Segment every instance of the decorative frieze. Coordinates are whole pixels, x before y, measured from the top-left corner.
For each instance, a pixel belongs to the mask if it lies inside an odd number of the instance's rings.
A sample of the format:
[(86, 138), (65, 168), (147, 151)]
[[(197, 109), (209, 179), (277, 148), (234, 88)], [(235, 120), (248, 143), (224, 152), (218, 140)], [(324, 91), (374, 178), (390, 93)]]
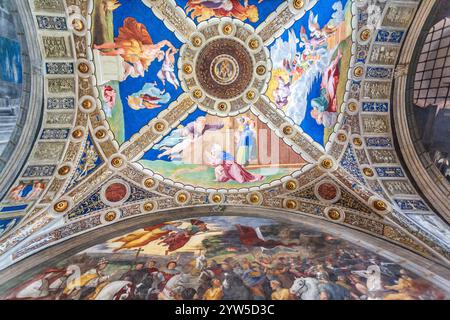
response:
[(364, 83), (362, 87), (362, 98), (365, 99), (384, 100), (388, 100), (390, 97), (391, 87), (391, 83), (389, 82), (364, 81)]
[(72, 78), (54, 78), (52, 79), (47, 79), (47, 88), (49, 93), (54, 94), (60, 94), (75, 93), (75, 80)]
[(403, 39), (403, 37), (405, 33), (404, 31), (396, 30), (378, 30), (378, 32), (375, 39), (376, 42), (384, 42), (391, 43), (400, 44)]
[(47, 109), (53, 110), (60, 109), (74, 109), (75, 105), (75, 99), (73, 98), (67, 97), (69, 98), (48, 98), (47, 101)]
[(373, 64), (384, 65), (392, 65), (396, 62), (398, 55), (400, 51), (400, 47), (398, 46), (391, 45), (385, 44), (374, 44), (371, 52), (369, 62)]
[(54, 174), (56, 167), (55, 165), (35, 165), (33, 166), (28, 166), (23, 174), (23, 177), (44, 177), (51, 176)]
[(64, 11), (64, 5), (63, 0), (34, 0), (34, 6), (35, 10), (52, 11)]
[(366, 151), (369, 155), (371, 161), (375, 164), (394, 163), (398, 161), (397, 159), (396, 152), (392, 149), (370, 149)]
[(33, 152), (32, 160), (39, 161), (58, 161), (62, 156), (65, 146), (65, 142), (38, 142), (36, 145), (34, 153)]
[(430, 211), (429, 207), (422, 200), (396, 199), (395, 200), (396, 204), (401, 208), (399, 209), (410, 211)]
[(366, 72), (366, 78), (369, 79), (378, 79), (389, 80), (392, 78), (393, 74), (393, 70), (392, 68), (378, 67), (367, 67)]
[(40, 138), (44, 140), (56, 140), (65, 139), (68, 137), (70, 130), (71, 129), (44, 129), (42, 133)]
[(384, 187), (391, 196), (402, 195), (412, 195), (416, 193), (413, 187), (408, 180), (399, 180), (395, 179), (397, 180), (382, 180), (382, 183)]
[(405, 175), (400, 167), (376, 167), (375, 169), (377, 173), (380, 178), (386, 178), (401, 177), (405, 177)]
[(368, 148), (369, 147), (371, 148), (376, 147), (387, 148), (391, 148), (393, 147), (393, 143), (391, 138), (387, 137), (365, 137), (365, 142)]
[(362, 119), (363, 131), (364, 133), (373, 134), (378, 134), (387, 133), (390, 131), (390, 127), (388, 117), (383, 115), (362, 115)]
[(70, 125), (72, 124), (74, 119), (74, 115), (73, 113), (61, 112), (48, 112), (45, 119), (45, 124), (48, 125)]
[(387, 102), (363, 102), (362, 104), (362, 108), (361, 108), (363, 112), (388, 112), (389, 110), (389, 103)]
[(74, 72), (74, 68), (73, 63), (61, 62), (49, 62), (51, 63), (46, 63), (46, 70), (47, 74), (55, 75), (56, 74), (73, 74)]
[(63, 36), (58, 37), (50, 36), (43, 36), (42, 39), (45, 57), (48, 58), (71, 58), (71, 53), (69, 49), (68, 40)]
[(36, 16), (38, 27), (39, 29), (52, 30), (62, 31), (66, 31), (67, 29), (67, 24), (66, 19), (65, 17), (51, 16), (44, 16), (38, 15)]
[(383, 27), (403, 28), (407, 28), (413, 19), (416, 8), (415, 6), (400, 6), (397, 4), (388, 7), (387, 11), (382, 22)]

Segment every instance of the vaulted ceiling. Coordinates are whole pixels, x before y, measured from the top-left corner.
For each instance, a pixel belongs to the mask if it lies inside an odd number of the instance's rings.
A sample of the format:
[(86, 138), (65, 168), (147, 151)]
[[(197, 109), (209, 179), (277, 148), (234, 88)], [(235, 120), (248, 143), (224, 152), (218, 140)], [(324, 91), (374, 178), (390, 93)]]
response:
[[(223, 215), (229, 212), (245, 215), (269, 211), (282, 217), (293, 216), (339, 229), (341, 233), (364, 234), (389, 252), (404, 251), (406, 259), (424, 261), (433, 273), (447, 277), (450, 254), (448, 156), (448, 146), (431, 147), (420, 132), (430, 132), (430, 125), (417, 124), (412, 118), (413, 91), (410, 84), (414, 82), (420, 50), (431, 27), (429, 17), (442, 9), (432, 1), (300, 0), (251, 1), (234, 9), (198, 7), (192, 1), (158, 0), (23, 0), (2, 10), (2, 24), (16, 23), (21, 38), (0, 34), (0, 49), (21, 55), (16, 71), (4, 69), (7, 54), (2, 54), (2, 88), (13, 88), (15, 95), (4, 99), (7, 105), (21, 101), (16, 113), (0, 105), (0, 115), (20, 128), (0, 136), (5, 142), (0, 170), (0, 268), (9, 270), (11, 277), (21, 270), (11, 271), (20, 262), (41, 263), (49, 256), (39, 254), (53, 247), (72, 248), (70, 242), (92, 244), (97, 234), (92, 230), (118, 230), (143, 218), (172, 219), (178, 215)], [(448, 122), (438, 120), (445, 136), (449, 131), (448, 112), (439, 114)], [(447, 49), (442, 68), (450, 64)], [(445, 104), (437, 109), (449, 110)]]

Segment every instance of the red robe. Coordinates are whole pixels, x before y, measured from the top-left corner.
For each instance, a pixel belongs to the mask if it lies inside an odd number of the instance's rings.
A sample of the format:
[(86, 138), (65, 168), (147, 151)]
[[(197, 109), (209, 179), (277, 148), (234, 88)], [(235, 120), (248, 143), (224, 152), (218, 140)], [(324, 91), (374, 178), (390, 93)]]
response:
[(332, 67), (329, 68), (324, 76), (324, 80), (322, 85), (327, 91), (329, 98), (329, 102), (328, 107), (326, 111), (331, 112), (337, 112), (338, 108), (337, 93), (337, 87), (339, 83), (339, 79), (340, 73), (339, 64), (334, 60)]
[(162, 243), (163, 243), (168, 246), (168, 251), (171, 252), (181, 248), (189, 241), (192, 235), (190, 234), (186, 231), (182, 231), (172, 235), (162, 241)]
[(119, 28), (119, 34), (114, 40), (117, 48), (121, 48), (126, 52), (121, 56), (126, 61), (132, 63), (141, 62), (145, 70), (147, 70), (151, 62), (147, 59), (142, 56), (144, 52), (142, 48), (143, 45), (154, 45), (153, 41), (145, 25), (141, 23), (138, 23), (135, 19), (131, 17), (127, 17), (124, 21), (123, 26)]
[(240, 2), (239, 0), (231, 0), (232, 6), (233, 4), (233, 8), (231, 11), (227, 11), (223, 9), (215, 9), (214, 12), (215, 12), (217, 16), (224, 17), (235, 17), (239, 19), (244, 18), (246, 14), (247, 10)]

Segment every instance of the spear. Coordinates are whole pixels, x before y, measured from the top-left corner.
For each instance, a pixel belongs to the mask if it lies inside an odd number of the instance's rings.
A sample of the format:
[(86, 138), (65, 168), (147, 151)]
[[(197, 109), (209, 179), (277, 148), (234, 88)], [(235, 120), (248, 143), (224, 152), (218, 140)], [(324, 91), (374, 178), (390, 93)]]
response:
[(135, 266), (137, 264), (137, 260), (139, 255), (142, 250), (143, 252), (143, 248), (141, 246), (140, 248), (136, 250), (136, 253), (134, 261), (130, 266), (129, 272), (130, 271), (131, 271), (134, 265)]

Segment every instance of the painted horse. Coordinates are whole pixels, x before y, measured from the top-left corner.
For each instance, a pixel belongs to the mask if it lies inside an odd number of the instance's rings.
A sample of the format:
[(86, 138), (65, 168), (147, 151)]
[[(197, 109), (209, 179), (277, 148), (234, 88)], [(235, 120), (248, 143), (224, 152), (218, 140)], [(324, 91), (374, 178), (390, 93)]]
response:
[(319, 281), (315, 278), (310, 277), (306, 278), (301, 277), (295, 279), (293, 284), (290, 289), (290, 293), (296, 297), (301, 300), (320, 300)]
[(126, 300), (131, 299), (134, 287), (131, 281), (112, 281), (104, 286), (96, 296), (94, 300)]

